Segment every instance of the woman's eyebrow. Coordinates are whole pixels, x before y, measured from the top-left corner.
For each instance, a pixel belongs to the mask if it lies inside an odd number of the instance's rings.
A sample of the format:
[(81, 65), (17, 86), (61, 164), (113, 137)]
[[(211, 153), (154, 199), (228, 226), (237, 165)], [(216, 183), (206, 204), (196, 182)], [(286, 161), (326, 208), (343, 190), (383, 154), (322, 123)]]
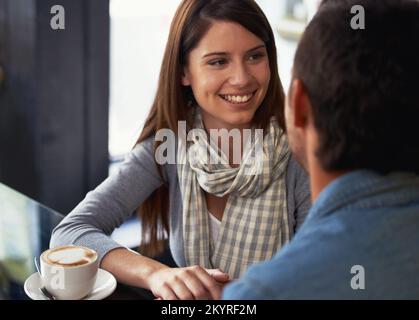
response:
[(265, 48), (266, 47), (265, 44), (263, 44), (258, 46), (257, 46), (251, 49), (247, 50), (247, 53), (261, 48)]
[[(203, 59), (206, 58), (210, 56), (217, 55), (217, 56), (222, 55), (227, 55), (230, 53), (226, 52), (210, 52), (212, 53), (208, 53), (202, 56)], [(265, 44), (261, 44), (263, 45), (259, 45), (246, 51), (247, 53), (258, 49), (261, 48), (265, 47)]]

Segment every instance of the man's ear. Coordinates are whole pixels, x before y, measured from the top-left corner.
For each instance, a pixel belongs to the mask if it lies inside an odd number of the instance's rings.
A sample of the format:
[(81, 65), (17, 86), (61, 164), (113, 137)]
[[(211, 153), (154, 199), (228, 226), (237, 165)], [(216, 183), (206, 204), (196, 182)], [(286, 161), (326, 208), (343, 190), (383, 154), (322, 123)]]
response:
[(183, 86), (189, 86), (191, 85), (189, 73), (188, 69), (185, 67), (182, 74), (181, 82)]
[(306, 90), (304, 85), (300, 79), (293, 79), (291, 85), (290, 96), (289, 98), (290, 110), (293, 114), (293, 121), (294, 121), (293, 125), (298, 128), (302, 128), (306, 127), (311, 119), (311, 104)]

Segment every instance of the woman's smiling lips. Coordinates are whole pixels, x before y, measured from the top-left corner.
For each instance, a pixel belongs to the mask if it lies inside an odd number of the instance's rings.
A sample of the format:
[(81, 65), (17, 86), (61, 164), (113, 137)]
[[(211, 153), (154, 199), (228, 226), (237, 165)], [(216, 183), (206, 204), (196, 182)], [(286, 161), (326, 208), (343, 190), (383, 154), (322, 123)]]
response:
[(224, 101), (229, 103), (230, 105), (239, 106), (244, 106), (248, 104), (249, 102), (254, 96), (257, 90), (255, 90), (255, 91), (247, 93), (235, 94), (219, 94), (219, 95)]

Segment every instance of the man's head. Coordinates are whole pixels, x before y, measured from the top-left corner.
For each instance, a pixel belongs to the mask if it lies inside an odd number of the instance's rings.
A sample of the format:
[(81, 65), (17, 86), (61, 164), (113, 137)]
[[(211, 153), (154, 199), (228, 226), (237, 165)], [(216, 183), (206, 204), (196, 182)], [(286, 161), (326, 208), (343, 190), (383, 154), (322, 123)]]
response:
[[(297, 50), (294, 63), (293, 78), (289, 91), (286, 110), (287, 128), (291, 146), (297, 158), (307, 169), (310, 159), (315, 159), (324, 171), (340, 171), (358, 169), (370, 169), (385, 173), (393, 171), (411, 171), (419, 173), (419, 0), (325, 0), (304, 33)], [(365, 29), (351, 29), (351, 19), (356, 15), (350, 12), (354, 5), (361, 5), (365, 11)]]

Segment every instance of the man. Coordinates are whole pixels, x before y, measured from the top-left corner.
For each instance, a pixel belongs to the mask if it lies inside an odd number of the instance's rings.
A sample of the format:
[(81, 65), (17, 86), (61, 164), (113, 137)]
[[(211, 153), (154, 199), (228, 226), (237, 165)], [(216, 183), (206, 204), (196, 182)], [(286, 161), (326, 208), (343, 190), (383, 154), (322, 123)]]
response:
[[(419, 132), (417, 123), (419, 119), (419, 2), (415, 0), (332, 0), (323, 2), (318, 12), (307, 28), (299, 44), (294, 63), (293, 77), (287, 99), (286, 116), (289, 139), (293, 152), (310, 174), (313, 205), (306, 220), (292, 241), (279, 252), (271, 261), (252, 266), (242, 278), (226, 287), (222, 298), (230, 299), (419, 299)], [(353, 29), (351, 7), (361, 4), (365, 13), (365, 29)]]

